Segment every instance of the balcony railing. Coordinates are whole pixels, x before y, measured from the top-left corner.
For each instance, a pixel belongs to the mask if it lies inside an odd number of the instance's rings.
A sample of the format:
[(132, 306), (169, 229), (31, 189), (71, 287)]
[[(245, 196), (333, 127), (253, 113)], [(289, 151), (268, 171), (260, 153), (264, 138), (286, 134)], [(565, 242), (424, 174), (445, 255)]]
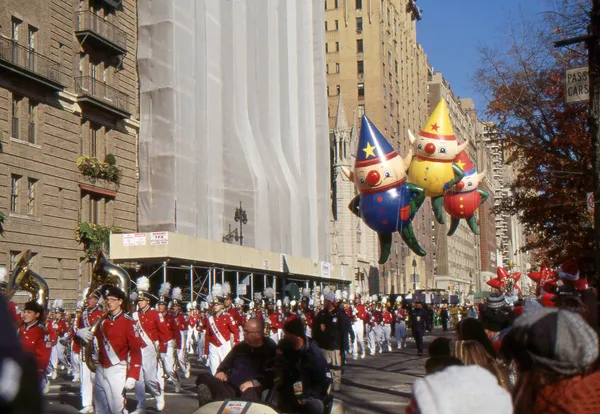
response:
[(129, 103), (129, 96), (113, 87), (110, 86), (105, 83), (88, 76), (75, 78), (76, 91), (81, 102), (89, 97), (88, 101), (96, 104), (107, 109), (120, 116), (126, 117), (131, 114)]
[(21, 45), (10, 39), (0, 37), (0, 65), (10, 70), (58, 89), (62, 89), (63, 85), (61, 73), (61, 67), (59, 63), (43, 55), (28, 47)]
[(12, 138), (18, 139), (20, 138), (19, 119), (18, 117), (12, 117), (12, 129), (11, 134)]
[(92, 34), (98, 39), (103, 41), (103, 43), (121, 53), (125, 53), (127, 48), (127, 35), (125, 31), (110, 23), (100, 16), (90, 11), (82, 11), (77, 13), (76, 29), (77, 34)]

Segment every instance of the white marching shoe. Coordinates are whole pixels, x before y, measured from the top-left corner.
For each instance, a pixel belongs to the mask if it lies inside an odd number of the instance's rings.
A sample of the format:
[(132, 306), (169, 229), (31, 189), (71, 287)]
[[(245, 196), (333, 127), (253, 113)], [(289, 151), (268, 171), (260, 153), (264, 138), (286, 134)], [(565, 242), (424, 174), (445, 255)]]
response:
[(78, 412), (82, 414), (87, 414), (94, 413), (94, 409), (93, 406), (85, 406), (87, 407), (84, 407)]
[(165, 406), (165, 403), (164, 394), (160, 393), (162, 394), (156, 397), (156, 408), (159, 412), (163, 410)]

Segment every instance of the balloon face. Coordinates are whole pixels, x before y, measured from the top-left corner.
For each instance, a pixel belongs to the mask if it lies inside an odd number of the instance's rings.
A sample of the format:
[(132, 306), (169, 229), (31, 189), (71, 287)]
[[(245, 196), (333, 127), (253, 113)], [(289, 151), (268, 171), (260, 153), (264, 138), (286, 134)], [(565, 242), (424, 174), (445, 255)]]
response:
[(405, 167), (402, 158), (397, 154), (391, 158), (370, 166), (360, 167), (355, 167), (353, 174), (354, 182), (357, 189), (362, 195), (398, 184), (406, 178)]
[(421, 157), (431, 161), (451, 161), (456, 157), (458, 150), (458, 145), (456, 140), (452, 141), (442, 140), (429, 138), (419, 135), (413, 145), (414, 152), (417, 157)]
[(451, 191), (465, 193), (475, 190), (479, 185), (479, 184), (486, 174), (484, 173), (478, 174), (467, 175), (451, 189)]

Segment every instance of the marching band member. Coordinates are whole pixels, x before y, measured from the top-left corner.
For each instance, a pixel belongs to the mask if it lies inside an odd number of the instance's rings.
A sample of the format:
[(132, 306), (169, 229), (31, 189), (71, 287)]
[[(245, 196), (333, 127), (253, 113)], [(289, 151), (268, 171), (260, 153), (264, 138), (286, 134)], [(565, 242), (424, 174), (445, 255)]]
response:
[(194, 354), (194, 345), (197, 341), (197, 332), (196, 327), (198, 320), (198, 316), (196, 306), (196, 302), (188, 302), (186, 306), (187, 310), (188, 318), (188, 323), (187, 338), (186, 342), (187, 346), (187, 354)]
[(80, 372), (81, 368), (80, 366), (81, 362), (80, 357), (80, 347), (76, 333), (81, 319), (82, 313), (83, 302), (78, 300), (76, 307), (75, 319), (73, 321), (70, 331), (70, 339), (71, 345), (70, 362), (73, 369), (73, 377), (72, 382), (80, 382)]
[(204, 355), (205, 337), (206, 336), (205, 327), (207, 318), (206, 315), (206, 311), (208, 308), (208, 303), (203, 301), (199, 306), (199, 313), (198, 322), (196, 328), (198, 333), (197, 350), (198, 360), (199, 362), (203, 360), (202, 357)]
[(13, 321), (17, 326), (20, 326), (22, 319), (22, 314), (18, 307), (16, 303), (15, 303), (7, 296), (8, 290), (8, 283), (6, 279), (7, 275), (7, 270), (3, 266), (0, 270), (0, 294), (6, 297), (7, 304)]
[(56, 347), (57, 339), (57, 335), (56, 331), (57, 325), (55, 320), (56, 316), (55, 309), (58, 301), (56, 298), (53, 303), (53, 309), (49, 311), (48, 317), (46, 321), (46, 328), (50, 335), (50, 339), (52, 344), (52, 348), (51, 352), (50, 361), (47, 367), (46, 375), (52, 379), (56, 379), (57, 375), (58, 367), (58, 360)]
[(65, 318), (65, 311), (63, 307), (63, 299), (57, 299), (57, 307), (55, 311), (56, 318), (55, 321), (55, 328), (57, 337), (57, 341), (55, 346), (56, 350), (56, 355), (58, 364), (55, 365), (55, 370), (53, 373), (53, 379), (55, 378), (60, 364), (67, 370), (67, 374), (70, 375), (72, 371), (72, 367), (69, 360), (68, 353), (68, 346), (71, 328)]
[(266, 288), (262, 295), (266, 298), (266, 305), (267, 307), (266, 312), (267, 320), (269, 327), (269, 337), (277, 344), (279, 340), (279, 333), (280, 329), (283, 329), (283, 322), (280, 313), (275, 310), (275, 305), (274, 300), (275, 294), (273, 288)]
[(231, 348), (230, 335), (233, 334), (235, 344), (239, 343), (239, 329), (230, 314), (224, 312), (222, 288), (221, 284), (215, 284), (212, 289), (213, 315), (209, 316), (205, 322), (206, 336), (204, 351), (204, 355), (208, 355), (208, 363), (212, 374), (215, 374), (219, 365)]
[(397, 344), (397, 348), (401, 349), (406, 347), (406, 325), (407, 313), (402, 307), (402, 296), (398, 296), (396, 299), (396, 310), (394, 311), (395, 323), (395, 333)]
[(390, 311), (387, 303), (389, 298), (385, 297), (382, 300), (382, 320), (383, 342), (382, 347), (384, 352), (392, 352), (391, 339), (391, 325), (394, 320), (394, 316)]
[[(128, 299), (122, 290), (114, 286), (104, 287), (102, 293), (108, 312), (107, 317), (101, 321), (95, 334), (98, 345), (99, 362), (97, 366), (94, 385), (94, 405), (97, 412), (114, 414), (126, 412), (123, 394), (124, 390), (133, 390), (140, 375), (142, 357), (140, 348), (141, 342), (136, 326), (135, 320), (124, 312), (124, 308)], [(91, 333), (88, 329), (87, 336), (88, 341)]]
[(365, 359), (366, 352), (364, 339), (365, 323), (369, 321), (369, 317), (364, 304), (361, 301), (361, 294), (357, 292), (353, 300), (353, 305), (351, 308), (351, 314), (352, 328), (355, 334), (355, 339), (352, 345), (352, 351), (353, 359), (357, 360), (360, 354), (361, 359)]
[(311, 338), (312, 334), (312, 329), (315, 316), (315, 312), (310, 308), (310, 290), (307, 288), (303, 288), (300, 307), (300, 316), (304, 324), (305, 328), (305, 335)]
[(50, 334), (44, 325), (44, 316), (45, 310), (43, 306), (34, 301), (30, 301), (25, 304), (24, 311), (22, 315), (22, 324), (19, 328), (19, 336), (24, 350), (34, 355), (37, 363), (38, 374), (38, 378), (41, 382), (41, 389), (47, 389), (46, 371), (49, 364), (52, 348), (52, 344)]
[(186, 314), (182, 312), (182, 292), (180, 287), (174, 287), (172, 293), (172, 299), (171, 310), (179, 336), (179, 341), (176, 341), (177, 345), (176, 353), (178, 366), (184, 374), (185, 379), (190, 377), (190, 366), (187, 351), (187, 342), (188, 318)]
[(146, 407), (146, 400), (145, 391), (147, 387), (151, 395), (155, 398), (157, 411), (163, 411), (165, 404), (164, 391), (159, 380), (159, 366), (158, 362), (159, 352), (159, 330), (164, 329), (164, 325), (161, 324), (158, 312), (150, 307), (152, 295), (148, 292), (150, 287), (150, 282), (147, 277), (143, 276), (137, 279), (137, 292), (134, 292), (133, 300), (137, 303), (137, 311), (133, 313), (133, 319), (137, 321), (140, 335), (144, 345), (141, 349), (142, 359), (142, 367), (139, 378), (135, 386), (135, 391), (137, 402), (136, 412), (145, 413)]
[(367, 335), (367, 339), (369, 351), (369, 354), (373, 356), (376, 354), (377, 343), (376, 340), (376, 333), (374, 328), (377, 324), (376, 320), (374, 316), (375, 310), (375, 302), (377, 299), (377, 295), (372, 295), (374, 296), (370, 297), (367, 305), (367, 310), (368, 320), (365, 324), (365, 330)]
[[(162, 361), (162, 369), (166, 370), (166, 374), (173, 383), (175, 388), (175, 392), (178, 393), (182, 390), (177, 369), (175, 358), (176, 341), (179, 336), (179, 331), (176, 326), (174, 319), (167, 311), (167, 307), (168, 297), (171, 286), (169, 282), (164, 282), (161, 286), (159, 292), (159, 298), (157, 304), (157, 310), (159, 314), (159, 347), (160, 357)], [(161, 381), (161, 389), (164, 389), (164, 381), (161, 374), (160, 383)]]
[(93, 405), (93, 386), (95, 379), (95, 373), (91, 372), (86, 364), (85, 343), (88, 339), (93, 340), (93, 336), (89, 335), (89, 329), (96, 321), (102, 317), (103, 313), (98, 304), (100, 297), (100, 292), (96, 290), (88, 292), (86, 287), (83, 293), (87, 307), (82, 313), (81, 317), (77, 325), (76, 336), (76, 346), (73, 347), (73, 352), (78, 352), (80, 356), (80, 392), (83, 409), (79, 413), (90, 413), (94, 412)]
[[(228, 282), (224, 282), (222, 286), (223, 295), (224, 299), (223, 303), (224, 307), (224, 312), (230, 314), (233, 319), (235, 324), (238, 326), (240, 333), (240, 342), (242, 339), (242, 327), (245, 322), (245, 318), (243, 312), (237, 307), (233, 306), (234, 301), (234, 297)], [(233, 341), (233, 338), (230, 339)]]

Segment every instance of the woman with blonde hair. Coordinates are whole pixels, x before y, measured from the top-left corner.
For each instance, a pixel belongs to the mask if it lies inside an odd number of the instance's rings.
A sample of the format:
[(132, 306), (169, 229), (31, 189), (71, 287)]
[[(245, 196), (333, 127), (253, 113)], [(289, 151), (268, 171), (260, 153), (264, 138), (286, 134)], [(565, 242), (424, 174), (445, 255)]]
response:
[(499, 385), (508, 390), (507, 375), (498, 365), (494, 359), (486, 350), (480, 342), (473, 340), (458, 340), (455, 345), (455, 355), (465, 366), (472, 365), (476, 365), (486, 369), (493, 375), (496, 377)]

